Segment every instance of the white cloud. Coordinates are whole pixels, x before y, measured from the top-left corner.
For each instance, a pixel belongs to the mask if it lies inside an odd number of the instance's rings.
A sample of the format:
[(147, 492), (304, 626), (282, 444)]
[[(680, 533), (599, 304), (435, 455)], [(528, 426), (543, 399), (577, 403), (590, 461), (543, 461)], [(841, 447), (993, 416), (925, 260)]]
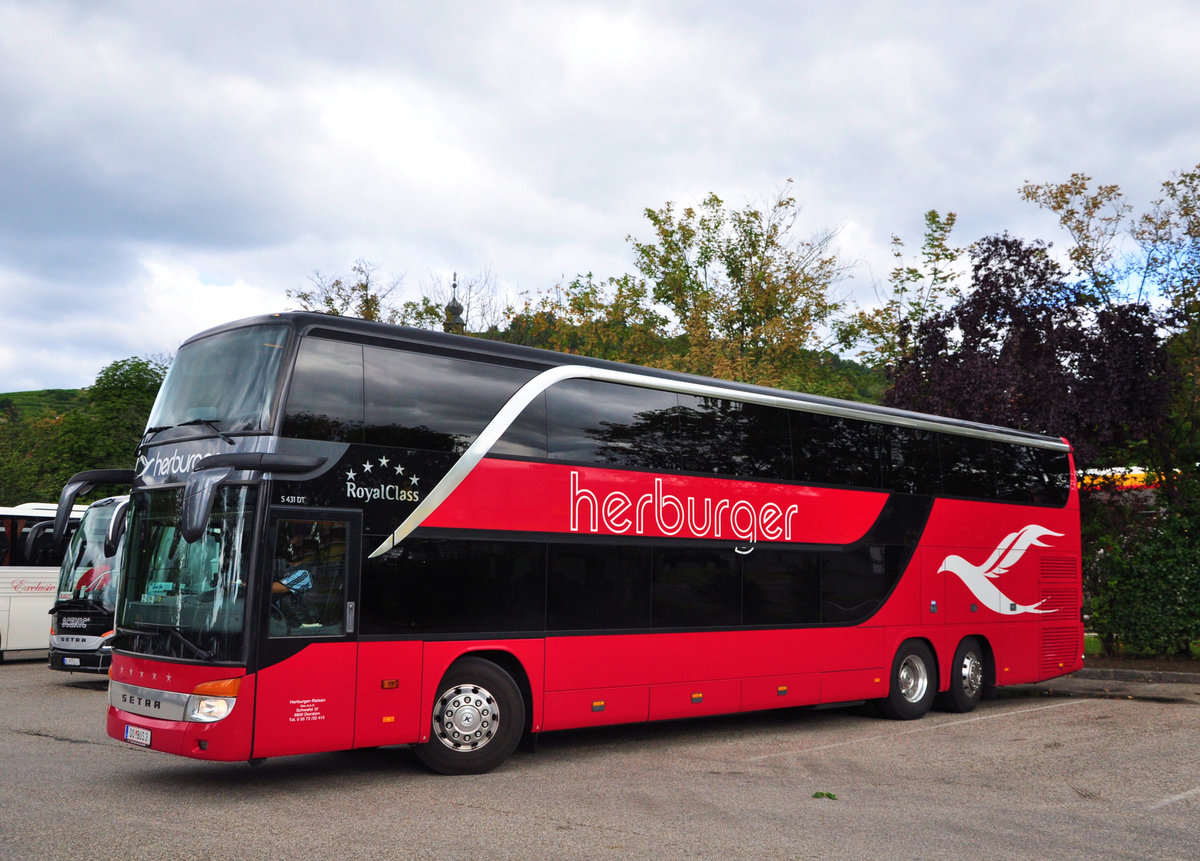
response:
[(85, 385), (108, 360), (173, 349), (186, 334), (242, 315), (280, 309), (314, 269), (338, 275), (364, 257), (414, 295), (429, 274), (491, 272), (504, 290), (536, 292), (577, 274), (616, 275), (632, 266), (625, 235), (648, 237), (643, 208), (694, 204), (712, 190), (733, 206), (764, 202), (791, 176), (804, 231), (840, 228), (839, 247), (861, 266), (849, 294), (870, 302), (870, 280), (887, 278), (891, 233), (918, 249), (926, 209), (959, 212), (958, 244), (1004, 230), (1061, 241), (1052, 218), (1018, 199), (1022, 181), (1060, 181), (1076, 170), (1122, 185), (1140, 205), (1153, 197), (1161, 180), (1200, 159), (1200, 122), (1193, 110), (1200, 11), (1187, 3), (958, 4), (590, 3), (503, 2), (465, 7), (363, 3), (206, 2), (94, 4), (0, 0), (0, 164), (0, 300), (7, 315), (0, 370), (24, 387)]

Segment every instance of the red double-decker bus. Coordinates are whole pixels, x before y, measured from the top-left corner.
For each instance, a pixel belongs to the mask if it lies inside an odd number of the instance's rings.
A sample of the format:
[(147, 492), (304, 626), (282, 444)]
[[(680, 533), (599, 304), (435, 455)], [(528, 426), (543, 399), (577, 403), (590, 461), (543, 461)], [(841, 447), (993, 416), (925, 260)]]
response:
[(968, 712), (990, 686), (1039, 681), (1081, 667), (1083, 638), (1077, 494), (1069, 446), (1062, 439), (877, 407), (338, 317), (292, 312), (237, 322), (196, 335), (182, 346), (157, 399), (135, 468), (111, 675), (108, 733), (134, 745), (201, 759), (236, 760), (410, 743), (423, 763), (443, 773), (481, 773), (504, 761), (524, 735), (576, 727), (871, 699), (893, 718), (919, 718), (935, 705)]

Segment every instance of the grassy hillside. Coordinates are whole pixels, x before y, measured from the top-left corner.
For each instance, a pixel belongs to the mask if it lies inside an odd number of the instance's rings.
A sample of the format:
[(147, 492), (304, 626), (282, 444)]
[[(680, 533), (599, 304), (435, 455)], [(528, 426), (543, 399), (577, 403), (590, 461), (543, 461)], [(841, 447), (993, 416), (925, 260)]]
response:
[(52, 389), (48, 390), (31, 391), (0, 394), (0, 416), (4, 416), (14, 410), (18, 416), (35, 416), (49, 411), (60, 412), (80, 406), (85, 402), (84, 390), (76, 389)]

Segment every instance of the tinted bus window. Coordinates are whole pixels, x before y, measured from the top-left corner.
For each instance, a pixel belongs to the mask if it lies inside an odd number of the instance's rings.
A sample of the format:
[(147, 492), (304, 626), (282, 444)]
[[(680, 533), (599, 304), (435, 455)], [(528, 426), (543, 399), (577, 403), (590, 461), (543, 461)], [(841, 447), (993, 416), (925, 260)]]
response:
[(743, 558), (743, 622), (748, 625), (812, 624), (820, 622), (821, 582), (820, 554), (815, 552), (772, 549), (759, 545), (753, 552)]
[(538, 543), (410, 538), (396, 551), (364, 565), (362, 585), (363, 634), (402, 634), (508, 632), (544, 631), (545, 625), (545, 545)]
[(275, 391), (289, 330), (281, 324), (241, 328), (217, 333), (183, 345), (173, 362), (156, 399), (148, 423), (150, 427), (176, 426), (188, 421), (204, 419), (218, 423), (222, 431), (271, 430), (274, 415)]
[(547, 453), (547, 441), (546, 394), (542, 393), (534, 399), (491, 449), (492, 454), (532, 458), (545, 458)]
[(302, 341), (298, 354), (288, 395), (282, 434), (289, 437), (356, 443), (363, 442), (364, 411), (363, 376), (363, 347), (343, 342), (309, 338)]
[(1064, 505), (1069, 493), (1069, 467), (1066, 453), (1019, 445), (996, 445), (993, 454), (996, 472), (995, 478), (996, 497), (1003, 500), (1046, 505)]
[(791, 435), (795, 480), (818, 484), (842, 485), (870, 488), (880, 487), (881, 481), (877, 429), (876, 425), (853, 419), (797, 411), (791, 414)]
[(721, 399), (679, 395), (679, 444), (682, 470), (735, 476), (791, 479), (792, 475), (791, 446), (787, 411), (759, 405)]
[(741, 623), (741, 574), (738, 555), (726, 549), (660, 547), (655, 549), (654, 556), (652, 623), (655, 628), (722, 626), (735, 626)]
[(844, 552), (823, 554), (821, 574), (821, 622), (847, 624), (865, 621), (880, 607), (901, 574), (901, 566), (909, 557), (909, 551), (906, 547), (872, 544)]
[(643, 629), (651, 627), (651, 588), (652, 554), (648, 546), (554, 544), (549, 547), (547, 602), (547, 626), (549, 630), (603, 630)]
[(519, 388), (535, 375), (533, 371), (507, 366), (468, 361), (450, 357), (369, 346), (365, 348), (366, 442), (370, 444), (462, 453)]
[(983, 498), (993, 498), (995, 493), (995, 476), (993, 464), (993, 444), (985, 440), (946, 434), (942, 434), (938, 441), (942, 480), (942, 492), (951, 496)]
[(1059, 452), (1043, 449), (1038, 449), (1038, 457), (1042, 474), (1046, 481), (1047, 497), (1046, 504), (1057, 506), (1062, 506), (1067, 503), (1070, 492), (1070, 466), (1069, 457), (1066, 452)]
[(931, 432), (881, 424), (879, 428), (881, 479), (881, 486), (894, 492), (933, 494), (941, 488), (941, 477), (937, 439)]
[(574, 379), (553, 386), (548, 392), (548, 438), (549, 456), (554, 459), (627, 468), (679, 470), (678, 437), (678, 400), (674, 393), (598, 381)]
[(993, 447), (993, 464), (995, 471), (995, 493), (997, 499), (1019, 502), (1039, 502), (1046, 496), (1047, 486), (1047, 477), (1042, 474), (1041, 463), (1037, 450), (1026, 446), (998, 444)]

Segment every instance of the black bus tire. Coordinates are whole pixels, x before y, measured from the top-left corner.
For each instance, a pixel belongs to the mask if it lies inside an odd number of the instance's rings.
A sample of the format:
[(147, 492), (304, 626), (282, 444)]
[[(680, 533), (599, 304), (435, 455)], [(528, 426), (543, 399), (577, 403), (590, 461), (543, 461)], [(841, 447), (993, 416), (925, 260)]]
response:
[(932, 650), (925, 642), (918, 640), (909, 640), (900, 645), (893, 662), (889, 682), (889, 695), (877, 701), (880, 711), (887, 717), (898, 720), (909, 720), (921, 718), (930, 710), (937, 693), (938, 683), (937, 666)]
[(984, 654), (979, 641), (973, 637), (967, 637), (959, 645), (956, 650), (950, 672), (949, 689), (945, 692), (938, 695), (936, 702), (939, 709), (951, 712), (962, 713), (970, 712), (978, 705), (984, 690), (985, 671)]
[(414, 746), (417, 758), (430, 769), (441, 774), (453, 775), (485, 773), (502, 763), (516, 748), (524, 731), (525, 705), (518, 686), (504, 669), (483, 658), (466, 657), (454, 662), (439, 684), (433, 707), (429, 741)]

